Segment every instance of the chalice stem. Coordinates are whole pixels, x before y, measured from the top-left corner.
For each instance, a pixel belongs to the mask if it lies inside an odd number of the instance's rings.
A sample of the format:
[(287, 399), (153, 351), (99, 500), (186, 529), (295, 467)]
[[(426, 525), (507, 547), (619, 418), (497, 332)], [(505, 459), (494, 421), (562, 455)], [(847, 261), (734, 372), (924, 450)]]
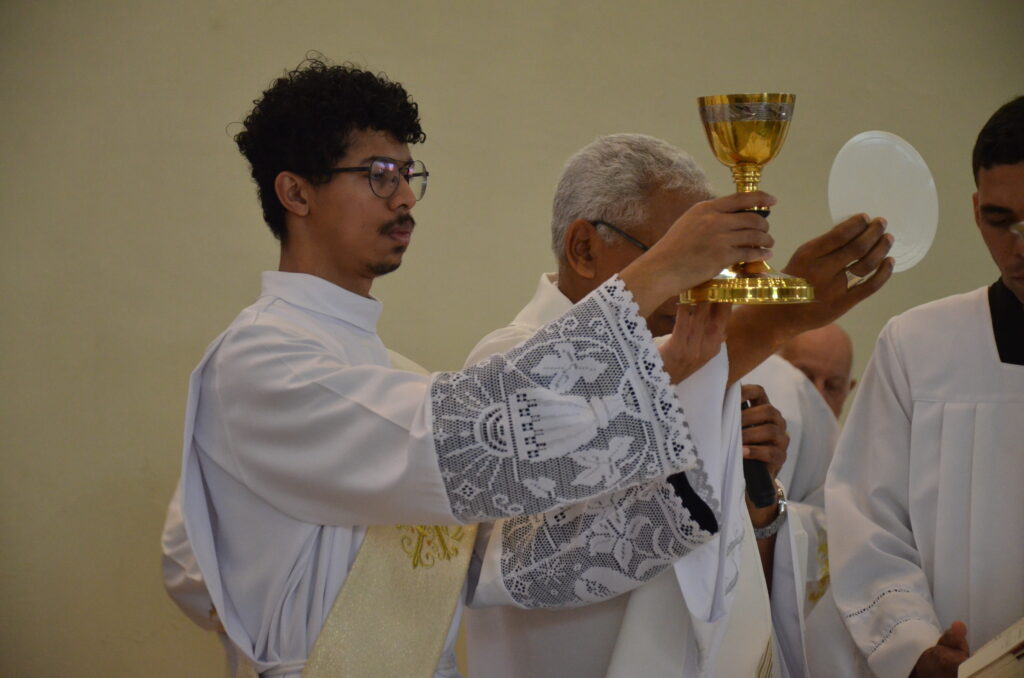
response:
[[(749, 193), (758, 190), (762, 166), (757, 164), (747, 163), (742, 163), (736, 165), (731, 168), (735, 185), (738, 193)], [(769, 208), (765, 206), (757, 206), (746, 210), (755, 212), (764, 217), (769, 216), (770, 212)]]

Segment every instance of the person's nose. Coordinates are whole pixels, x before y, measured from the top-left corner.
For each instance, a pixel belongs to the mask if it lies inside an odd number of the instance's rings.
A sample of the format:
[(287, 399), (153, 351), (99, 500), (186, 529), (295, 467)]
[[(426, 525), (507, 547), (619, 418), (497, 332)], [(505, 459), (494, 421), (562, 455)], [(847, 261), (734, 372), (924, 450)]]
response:
[(389, 206), (393, 211), (397, 211), (403, 207), (410, 211), (414, 207), (417, 201), (414, 191), (408, 181), (404, 178), (400, 177), (399, 182), (394, 194), (389, 198)]
[(1015, 252), (1018, 257), (1024, 258), (1024, 220), (1011, 227), (1011, 232), (1015, 233)]

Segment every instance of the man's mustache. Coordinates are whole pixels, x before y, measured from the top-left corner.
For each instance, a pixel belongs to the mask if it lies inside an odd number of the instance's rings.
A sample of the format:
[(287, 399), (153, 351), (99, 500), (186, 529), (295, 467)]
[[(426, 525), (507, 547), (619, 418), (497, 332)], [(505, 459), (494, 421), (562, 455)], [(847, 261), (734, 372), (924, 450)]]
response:
[(409, 214), (403, 214), (388, 222), (387, 222), (380, 227), (379, 231), (383, 236), (398, 228), (413, 228), (415, 225), (415, 219)]

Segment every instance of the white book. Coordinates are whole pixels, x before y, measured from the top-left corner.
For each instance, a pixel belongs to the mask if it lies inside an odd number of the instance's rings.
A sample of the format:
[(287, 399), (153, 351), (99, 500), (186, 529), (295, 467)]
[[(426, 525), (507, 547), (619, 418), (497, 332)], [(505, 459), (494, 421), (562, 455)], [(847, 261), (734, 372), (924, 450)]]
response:
[(983, 646), (958, 667), (958, 678), (1024, 678), (1024, 617), (1003, 631)]

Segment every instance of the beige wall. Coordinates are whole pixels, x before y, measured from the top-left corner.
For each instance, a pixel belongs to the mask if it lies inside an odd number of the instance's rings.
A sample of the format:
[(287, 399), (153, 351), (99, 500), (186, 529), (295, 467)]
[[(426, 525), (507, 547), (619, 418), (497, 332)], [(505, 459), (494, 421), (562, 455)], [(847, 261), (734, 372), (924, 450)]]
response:
[(998, 104), (1023, 91), (1019, 38), (1024, 5), (1018, 0), (719, 2), (287, 2), (23, 2), (0, 2), (0, 221), (4, 232), (0, 252), (0, 360), (3, 468), (0, 483), (0, 674), (7, 676), (215, 676), (220, 667), (219, 645), (189, 625), (166, 598), (160, 585), (158, 537), (165, 505), (177, 477), (186, 377), (207, 343), (257, 291), (259, 270), (276, 266), (276, 247), (262, 224), (250, 179), (228, 135), (267, 82), (312, 49), (385, 71), (406, 85), (420, 104), (429, 141), (417, 152), (433, 172), (429, 197), (416, 209), (420, 227), (404, 268), (374, 288), (387, 305), (381, 331), (389, 345), (432, 368), (455, 368), (480, 335), (511, 318), (550, 263), (545, 234), (553, 185), (567, 156), (601, 133), (642, 130), (691, 150), (723, 192), (729, 189), (727, 174), (706, 149), (693, 102), (697, 95), (748, 90), (794, 91), (799, 101), (787, 147), (767, 171), (763, 187), (782, 199), (772, 218), (782, 262), (797, 244), (830, 225), (824, 193), (831, 159), (847, 137), (866, 129), (890, 129), (915, 143), (935, 173), (941, 201), (940, 233), (928, 258), (848, 317), (860, 369), (884, 320), (924, 300), (988, 283), (997, 275), (971, 225), (969, 152), (978, 128)]

